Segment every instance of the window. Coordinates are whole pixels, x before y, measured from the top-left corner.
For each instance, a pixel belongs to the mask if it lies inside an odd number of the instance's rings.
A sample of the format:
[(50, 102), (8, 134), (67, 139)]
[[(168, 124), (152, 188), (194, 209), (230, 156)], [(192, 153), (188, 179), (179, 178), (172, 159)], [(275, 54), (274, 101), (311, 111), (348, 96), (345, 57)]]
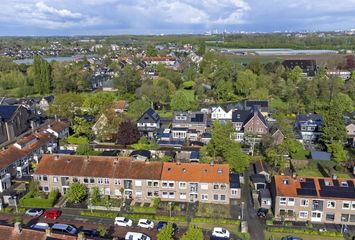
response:
[(49, 192), (49, 187), (48, 186), (44, 186), (43, 188), (43, 192)]
[(218, 201), (219, 197), (218, 199), (218, 194), (214, 194), (213, 196), (213, 200)]
[(280, 199), (280, 203), (279, 201), (280, 205), (286, 205), (286, 203), (287, 199), (283, 197), (281, 198)]
[(226, 199), (226, 195), (220, 195), (220, 199), (221, 201), (225, 201)]
[(204, 190), (208, 190), (208, 184), (204, 183), (201, 184), (201, 189)]
[(43, 181), (48, 181), (48, 177), (45, 175), (43, 175)]
[(288, 216), (290, 217), (294, 217), (294, 211), (292, 210), (288, 210), (287, 213)]
[(90, 178), (90, 184), (94, 184), (95, 183), (95, 179), (94, 178)]
[(303, 218), (304, 219), (308, 218), (308, 212), (306, 211), (300, 211), (299, 214), (299, 218)]
[(175, 198), (175, 192), (169, 192), (169, 198)]
[(106, 184), (106, 185), (110, 183), (109, 179), (108, 178), (104, 178), (104, 184)]
[(355, 210), (355, 201), (352, 201), (351, 205), (351, 209), (354, 210)]
[(85, 183), (89, 183), (89, 182), (88, 178), (84, 178), (83, 181)]
[(159, 182), (158, 181), (154, 181), (153, 184), (154, 187), (159, 187)]
[(73, 178), (73, 182), (79, 182), (78, 178), (74, 177)]
[(114, 184), (116, 185), (120, 185), (120, 183), (119, 179), (114, 179)]
[(169, 182), (169, 188), (174, 188), (174, 182)]
[(213, 189), (218, 190), (219, 189), (219, 185), (218, 184), (214, 184), (213, 187)]
[(119, 189), (115, 189), (115, 191), (114, 192), (116, 196), (121, 196), (121, 193)]
[(208, 199), (208, 194), (202, 194), (201, 196), (201, 200), (207, 201)]
[(349, 214), (341, 214), (341, 222), (348, 222), (349, 220)]
[(237, 195), (238, 194), (238, 190), (233, 189), (232, 191), (231, 189), (231, 195)]
[(186, 187), (186, 182), (179, 182), (179, 188), (182, 189), (186, 189), (187, 185)]
[(333, 213), (326, 213), (326, 221), (334, 221), (335, 219), (335, 214)]
[(336, 202), (334, 201), (328, 201), (327, 204), (327, 208), (329, 208), (334, 209), (336, 205)]
[(308, 207), (309, 205), (309, 200), (307, 199), (301, 199), (300, 206), (303, 207)]
[(159, 197), (159, 191), (154, 191), (154, 197)]
[(288, 201), (287, 205), (290, 206), (294, 206), (295, 204), (295, 199), (293, 198), (289, 198)]
[(220, 186), (221, 190), (226, 190), (226, 185), (225, 184), (221, 184)]
[(341, 187), (348, 187), (348, 185), (346, 181), (342, 181), (341, 183)]
[(97, 181), (98, 184), (103, 184), (103, 179), (102, 178), (98, 178)]
[(147, 181), (147, 185), (148, 187), (152, 187), (153, 186), (153, 182), (151, 181)]
[(342, 208), (345, 209), (350, 209), (350, 201), (343, 201), (343, 203)]
[(143, 192), (141, 191), (136, 191), (135, 195), (138, 197), (141, 197), (143, 194)]
[(350, 222), (355, 222), (355, 215), (351, 214), (350, 217)]
[(140, 180), (135, 180), (135, 186), (137, 187), (141, 187), (142, 185), (142, 181)]
[(286, 210), (284, 209), (280, 209), (280, 216), (285, 216), (286, 214)]
[(56, 183), (58, 182), (58, 177), (53, 177), (53, 182)]
[(187, 198), (187, 194), (185, 193), (180, 193), (180, 199), (186, 199)]
[(162, 183), (162, 187), (165, 188), (169, 187), (168, 186), (168, 182), (164, 181)]
[(162, 192), (162, 198), (168, 198), (169, 197), (168, 192)]
[(150, 197), (154, 196), (153, 195), (153, 194), (150, 190), (148, 193), (147, 191), (147, 196)]

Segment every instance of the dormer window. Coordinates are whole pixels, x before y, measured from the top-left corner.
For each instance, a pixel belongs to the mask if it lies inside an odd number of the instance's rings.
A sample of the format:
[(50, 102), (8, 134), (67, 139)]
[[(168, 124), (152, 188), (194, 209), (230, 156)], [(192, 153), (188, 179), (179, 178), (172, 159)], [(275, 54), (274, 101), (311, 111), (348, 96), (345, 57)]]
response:
[(348, 187), (348, 183), (346, 181), (342, 181), (341, 183), (341, 187)]
[(218, 174), (222, 174), (223, 172), (223, 170), (222, 169), (218, 169), (217, 172)]
[(331, 183), (329, 182), (331, 181), (325, 180), (325, 186), (330, 186)]
[(289, 182), (288, 179), (283, 179), (283, 183), (284, 185), (288, 185)]

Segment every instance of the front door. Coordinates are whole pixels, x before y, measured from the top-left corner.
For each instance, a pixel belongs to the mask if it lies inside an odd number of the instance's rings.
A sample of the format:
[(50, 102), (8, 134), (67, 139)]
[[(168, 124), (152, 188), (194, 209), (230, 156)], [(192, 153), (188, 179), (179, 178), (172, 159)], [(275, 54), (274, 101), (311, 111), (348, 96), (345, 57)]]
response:
[(318, 211), (313, 211), (311, 217), (311, 221), (314, 222), (320, 222), (322, 217), (322, 212)]

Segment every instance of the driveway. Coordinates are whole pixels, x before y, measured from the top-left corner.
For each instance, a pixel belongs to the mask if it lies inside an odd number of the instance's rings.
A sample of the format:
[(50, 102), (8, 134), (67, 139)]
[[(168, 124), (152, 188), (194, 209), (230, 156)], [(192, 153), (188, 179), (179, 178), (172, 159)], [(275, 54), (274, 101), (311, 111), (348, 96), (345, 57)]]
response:
[(252, 174), (252, 168), (253, 167), (249, 166), (249, 169), (246, 170), (244, 175), (245, 179), (245, 184), (243, 185), (242, 192), (242, 201), (244, 201), (243, 220), (246, 220), (248, 223), (248, 231), (250, 235), (250, 238), (254, 240), (264, 240), (264, 235), (265, 225), (261, 223), (262, 222), (258, 219), (257, 214), (253, 206), (252, 197), (252, 192), (250, 188), (249, 181), (250, 174)]

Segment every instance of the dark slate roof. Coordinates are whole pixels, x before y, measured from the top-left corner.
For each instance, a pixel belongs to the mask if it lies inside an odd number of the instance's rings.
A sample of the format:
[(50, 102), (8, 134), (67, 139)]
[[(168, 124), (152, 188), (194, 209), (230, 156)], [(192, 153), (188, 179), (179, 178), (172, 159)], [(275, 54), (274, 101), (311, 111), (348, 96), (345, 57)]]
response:
[(239, 174), (235, 173), (230, 173), (230, 188), (240, 188), (240, 181)]
[(331, 154), (327, 152), (317, 151), (312, 151), (311, 154), (311, 159), (314, 160), (319, 160), (330, 161), (331, 159)]
[(261, 160), (260, 160), (254, 163), (254, 169), (256, 174), (257, 174), (264, 171), (267, 172), (269, 171), (269, 169), (265, 162)]
[(323, 120), (322, 116), (318, 114), (298, 114), (296, 117), (296, 121), (309, 121), (311, 120), (317, 122), (322, 122)]
[(237, 110), (232, 113), (232, 122), (243, 122), (243, 123), (247, 121), (250, 118), (251, 112), (250, 110)]
[(250, 177), (252, 182), (255, 183), (265, 183), (267, 182), (266, 179), (265, 175), (259, 174), (255, 174)]
[(270, 189), (260, 189), (259, 192), (260, 197), (263, 198), (271, 198), (271, 194), (269, 190)]
[(134, 150), (134, 152), (133, 150), (129, 156), (134, 156), (139, 155), (147, 158), (151, 158), (151, 152), (148, 150)]
[[(145, 122), (143, 123), (154, 121), (152, 122), (157, 123), (160, 119), (159, 115), (151, 108), (148, 108), (142, 115), (138, 120), (138, 122)], [(145, 117), (149, 117), (149, 119), (145, 119)]]
[(173, 130), (171, 131), (187, 131), (190, 129), (186, 128), (182, 128), (176, 127), (171, 129)]
[(158, 140), (158, 145), (165, 146), (179, 146), (181, 147), (183, 145), (184, 141), (178, 140), (172, 140), (168, 141), (160, 140), (159, 142)]
[(0, 105), (0, 116), (2, 120), (6, 122), (7, 121), (8, 121), (12, 118), (18, 107), (19, 106), (12, 106), (4, 105)]
[(204, 114), (202, 113), (196, 113), (194, 117), (191, 117), (191, 122), (199, 122), (203, 123), (204, 121)]
[(267, 108), (268, 106), (268, 101), (266, 100), (248, 100), (245, 102), (245, 106), (247, 107), (251, 107), (256, 106), (263, 108)]

